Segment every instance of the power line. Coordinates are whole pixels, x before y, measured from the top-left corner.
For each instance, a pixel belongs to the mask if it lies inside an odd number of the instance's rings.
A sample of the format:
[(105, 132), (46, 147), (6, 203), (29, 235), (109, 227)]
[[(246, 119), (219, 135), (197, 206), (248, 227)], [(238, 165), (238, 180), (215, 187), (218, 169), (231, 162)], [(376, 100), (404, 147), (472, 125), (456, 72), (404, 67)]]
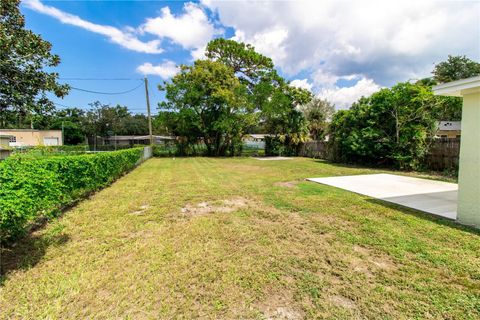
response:
[(57, 78), (60, 80), (82, 81), (134, 81), (132, 80), (139, 81), (143, 81), (143, 79), (137, 78)]
[(59, 103), (53, 102), (54, 105), (64, 108), (73, 108), (71, 109), (75, 108), (79, 108), (77, 107), (73, 107), (65, 105)]
[[(68, 106), (60, 103), (54, 102), (52, 103), (58, 107), (62, 108), (75, 109), (73, 108), (80, 109), (86, 111), (91, 110), (89, 109), (85, 109), (81, 107), (77, 106), (78, 107)], [(147, 111), (143, 108), (137, 107), (133, 107), (133, 108), (127, 106), (127, 110), (132, 113), (144, 113)]]
[(71, 86), (69, 87), (72, 89), (84, 92), (97, 94), (110, 95), (117, 95), (129, 93), (139, 88), (143, 85), (143, 82), (137, 86), (129, 90), (124, 91), (120, 92), (102, 92), (84, 89)]

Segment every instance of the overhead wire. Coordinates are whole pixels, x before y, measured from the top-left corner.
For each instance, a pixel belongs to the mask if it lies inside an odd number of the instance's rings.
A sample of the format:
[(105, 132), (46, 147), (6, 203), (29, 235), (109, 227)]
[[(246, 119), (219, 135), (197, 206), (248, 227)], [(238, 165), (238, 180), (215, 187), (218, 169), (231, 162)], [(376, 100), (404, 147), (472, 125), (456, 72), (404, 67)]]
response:
[(143, 79), (139, 78), (84, 78), (66, 77), (64, 78), (59, 78), (59, 80), (82, 81), (143, 81)]
[(97, 94), (110, 95), (117, 95), (129, 93), (134, 91), (141, 87), (143, 84), (144, 83), (140, 83), (139, 85), (131, 89), (125, 91), (117, 92), (103, 92), (90, 90), (71, 86), (69, 87), (75, 90), (84, 92)]
[[(82, 81), (142, 81), (139, 85), (131, 89), (123, 91), (117, 92), (104, 92), (86, 89), (73, 86), (70, 86), (71, 89), (83, 92), (106, 95), (115, 95), (126, 94), (134, 91), (140, 88), (144, 83), (144, 79), (134, 78), (91, 78), (69, 77), (59, 78), (59, 80)], [(137, 114), (141, 113), (142, 114), (146, 114), (146, 108), (137, 108), (139, 107), (129, 108), (127, 107), (130, 112)], [(152, 83), (148, 84), (150, 93), (151, 92), (156, 99), (154, 100), (161, 100), (159, 96), (157, 91), (152, 89)], [(69, 106), (59, 103), (54, 102), (54, 104), (60, 107), (65, 108), (80, 108), (78, 107), (73, 107)], [(159, 113), (152, 113), (152, 117), (153, 116)]]

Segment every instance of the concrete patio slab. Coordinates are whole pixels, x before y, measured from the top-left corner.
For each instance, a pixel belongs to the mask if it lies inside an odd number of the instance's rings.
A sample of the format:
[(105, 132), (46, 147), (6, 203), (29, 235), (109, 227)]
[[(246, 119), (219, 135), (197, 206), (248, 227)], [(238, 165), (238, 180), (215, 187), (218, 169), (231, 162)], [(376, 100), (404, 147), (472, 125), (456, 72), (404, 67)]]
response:
[(308, 178), (307, 180), (343, 189), (371, 197), (440, 216), (451, 219), (456, 219), (457, 215), (457, 199), (458, 185), (453, 183), (387, 174), (372, 174), (368, 175), (342, 176), (337, 177), (317, 178)]

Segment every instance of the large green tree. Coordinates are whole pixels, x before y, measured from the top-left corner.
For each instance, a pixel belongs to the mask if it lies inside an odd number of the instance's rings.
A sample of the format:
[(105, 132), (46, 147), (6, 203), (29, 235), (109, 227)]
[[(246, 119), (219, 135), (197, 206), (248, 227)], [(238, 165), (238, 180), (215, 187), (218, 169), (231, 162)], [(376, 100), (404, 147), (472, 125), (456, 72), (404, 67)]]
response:
[(52, 117), (49, 125), (49, 129), (63, 129), (64, 135), (64, 144), (69, 145), (76, 145), (81, 144), (85, 142), (86, 132), (85, 128), (83, 124), (84, 123), (85, 111), (81, 109), (77, 108), (67, 108), (62, 110), (58, 110)]
[(258, 113), (260, 121), (265, 132), (275, 135), (277, 139), (287, 147), (291, 149), (307, 139), (308, 134), (305, 117), (298, 109), (298, 106), (309, 102), (312, 97), (311, 93), (307, 90), (291, 87), (276, 71), (271, 59), (255, 51), (254, 46), (230, 40), (220, 38), (211, 41), (207, 46), (206, 55), (209, 59), (220, 62), (232, 68), (241, 83), (246, 85), (248, 92), (248, 98), (254, 109)]
[(241, 139), (247, 127), (254, 124), (256, 116), (248, 99), (246, 86), (239, 81), (232, 68), (218, 61), (202, 60), (196, 60), (193, 66), (182, 66), (180, 72), (161, 88), (166, 92), (166, 101), (162, 103), (161, 107), (174, 112), (167, 115), (174, 118), (177, 123), (175, 134), (180, 135), (180, 138), (194, 143), (203, 141), (207, 149), (207, 155), (214, 156), (233, 155), (241, 144)]
[(444, 83), (475, 76), (480, 75), (480, 63), (477, 62), (470, 59), (465, 56), (453, 56), (449, 55), (447, 60), (436, 64), (432, 73), (434, 76), (434, 80), (438, 83)]
[(343, 110), (334, 114), (331, 126), (331, 137), (330, 141), (335, 147), (340, 159), (349, 162), (360, 162), (374, 164), (392, 164), (401, 168), (416, 168), (420, 166), (421, 160), (428, 150), (428, 138), (432, 136), (436, 129), (436, 114), (439, 107), (438, 100), (433, 95), (430, 86), (419, 83), (414, 84), (407, 82), (398, 84), (391, 88), (385, 88), (367, 98), (363, 97), (348, 110)]
[(83, 117), (82, 121), (87, 135), (92, 137), (96, 135), (99, 136), (124, 135), (143, 135), (148, 134), (148, 124), (146, 116), (140, 114), (132, 115), (126, 106), (116, 105), (117, 106), (112, 106), (96, 101), (90, 104), (90, 108)]
[(181, 72), (162, 88), (166, 91), (166, 102), (160, 105), (162, 110), (154, 126), (161, 128), (168, 127), (171, 133), (181, 136), (180, 142), (190, 146), (199, 141), (200, 137), (206, 143), (209, 155), (222, 155), (227, 153), (234, 154), (244, 134), (256, 129), (272, 134), (283, 144), (290, 146), (297, 146), (308, 138), (308, 131), (305, 118), (298, 107), (310, 101), (312, 95), (309, 91), (293, 87), (277, 73), (271, 59), (255, 51), (254, 46), (225, 39), (214, 39), (207, 45), (206, 54), (208, 60), (196, 61), (194, 66), (183, 66)]
[(217, 61), (229, 66), (243, 83), (247, 84), (250, 89), (252, 89), (259, 82), (266, 79), (272, 79), (276, 77), (276, 73), (274, 69), (274, 65), (271, 59), (255, 51), (255, 49), (252, 45), (239, 42), (232, 40), (222, 38), (218, 38), (209, 42), (207, 46), (205, 56), (211, 60)]
[(327, 134), (328, 128), (328, 122), (331, 118), (335, 111), (334, 105), (325, 99), (315, 97), (311, 101), (306, 104), (301, 106), (301, 110), (306, 118), (311, 138), (315, 140), (323, 140)]
[(23, 118), (32, 113), (41, 113), (53, 109), (53, 103), (47, 98), (47, 93), (51, 92), (58, 97), (64, 97), (68, 92), (69, 86), (57, 83), (58, 74), (53, 72), (45, 71), (45, 69), (57, 66), (60, 62), (59, 56), (51, 53), (51, 44), (29, 30), (25, 29), (24, 17), (19, 10), (19, 0), (1, 0), (0, 5), (0, 122), (0, 126), (6, 126), (8, 117), (14, 111), (19, 124), (23, 125)]

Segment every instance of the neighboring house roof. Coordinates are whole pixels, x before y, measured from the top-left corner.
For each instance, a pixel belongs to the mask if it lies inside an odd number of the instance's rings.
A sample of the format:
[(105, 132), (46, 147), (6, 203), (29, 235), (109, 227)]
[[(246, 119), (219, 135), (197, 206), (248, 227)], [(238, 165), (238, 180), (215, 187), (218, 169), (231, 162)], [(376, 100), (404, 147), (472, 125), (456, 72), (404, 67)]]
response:
[(3, 132), (33, 132), (50, 131), (57, 131), (61, 132), (61, 130), (51, 129), (42, 130), (34, 129), (14, 129), (2, 128), (4, 129), (0, 129), (0, 133)]
[[(118, 141), (137, 140), (146, 140), (150, 139), (150, 135), (118, 135), (116, 136), (104, 137), (104, 139), (109, 140)], [(153, 138), (159, 140), (173, 140), (176, 138), (172, 136), (167, 136), (153, 135)]]
[(442, 131), (461, 131), (461, 121), (441, 121), (438, 123), (437, 130)]

